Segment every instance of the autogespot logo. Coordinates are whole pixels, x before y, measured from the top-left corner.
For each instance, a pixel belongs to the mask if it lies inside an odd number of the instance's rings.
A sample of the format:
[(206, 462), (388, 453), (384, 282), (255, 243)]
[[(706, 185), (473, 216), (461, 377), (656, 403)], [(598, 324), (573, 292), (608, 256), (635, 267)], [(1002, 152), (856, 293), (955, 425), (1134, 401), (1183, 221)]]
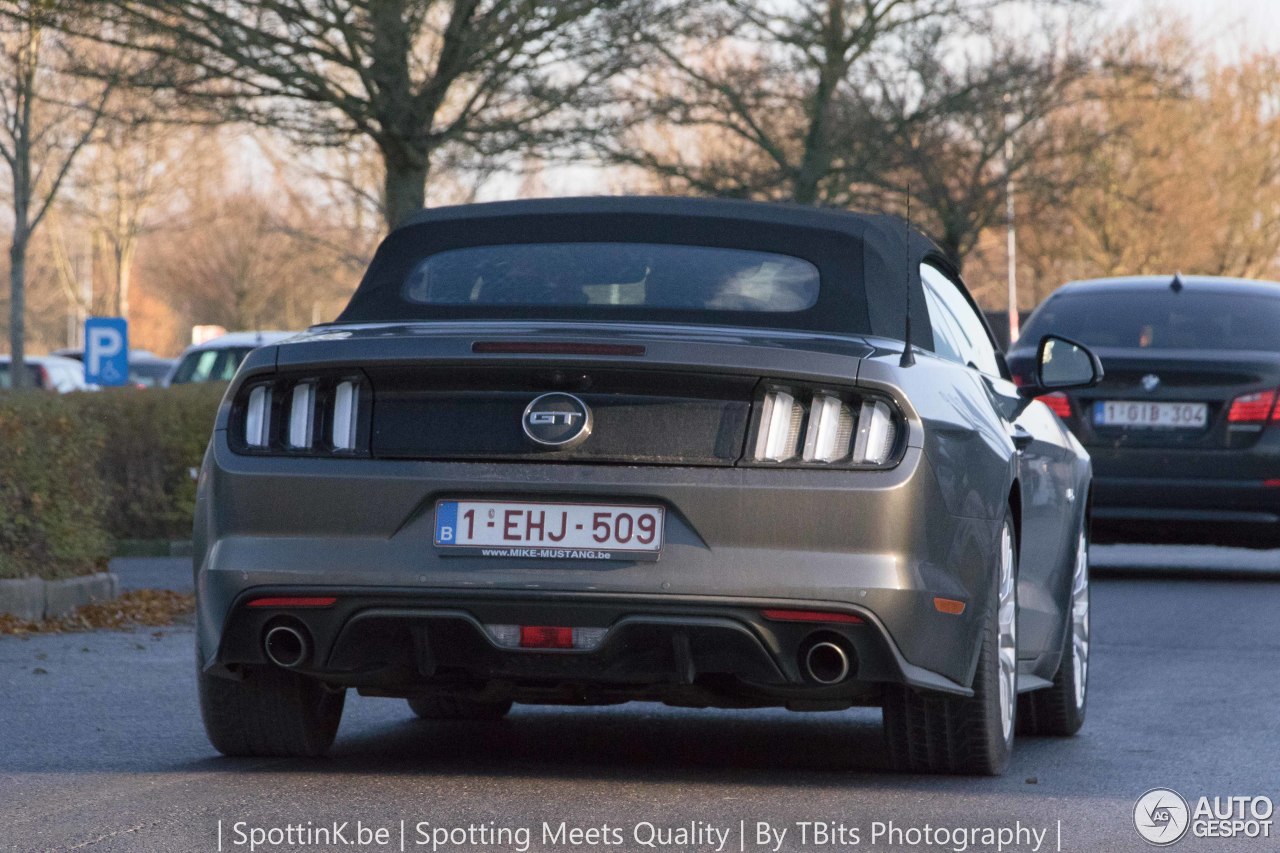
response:
[(1186, 800), (1179, 794), (1171, 789), (1156, 788), (1148, 791), (1139, 798), (1134, 809), (1134, 823), (1137, 830), (1144, 840), (1151, 844), (1158, 846), (1172, 845), (1182, 839), (1188, 830), (1190, 813)]

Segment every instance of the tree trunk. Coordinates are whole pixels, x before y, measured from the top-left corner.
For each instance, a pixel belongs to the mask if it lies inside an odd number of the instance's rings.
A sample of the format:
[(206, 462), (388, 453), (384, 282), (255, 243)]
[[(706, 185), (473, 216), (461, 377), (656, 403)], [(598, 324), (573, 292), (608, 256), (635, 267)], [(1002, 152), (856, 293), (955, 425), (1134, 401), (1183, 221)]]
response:
[(428, 174), (428, 166), (405, 162), (399, 158), (388, 157), (384, 153), (385, 176), (384, 185), (384, 216), (389, 230), (393, 229), (424, 207), (425, 201), (425, 186)]
[(135, 249), (132, 238), (125, 238), (126, 242), (122, 245), (116, 253), (116, 273), (117, 315), (128, 321), (130, 307), (130, 294), (131, 276)]
[(15, 230), (10, 249), (10, 352), (11, 356), (10, 371), (11, 387), (16, 390), (26, 387), (29, 379), (25, 366), (25, 270), (27, 246), (27, 235), (22, 233), (20, 226)]

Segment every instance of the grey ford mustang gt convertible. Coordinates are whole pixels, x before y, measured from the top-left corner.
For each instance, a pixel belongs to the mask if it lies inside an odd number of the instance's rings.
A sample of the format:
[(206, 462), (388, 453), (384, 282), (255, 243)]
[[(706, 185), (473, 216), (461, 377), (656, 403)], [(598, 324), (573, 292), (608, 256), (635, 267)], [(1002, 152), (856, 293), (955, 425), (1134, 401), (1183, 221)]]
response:
[(891, 761), (901, 770), (996, 773), (1006, 768), (1014, 733), (1071, 735), (1083, 723), (1089, 644), (1087, 533), (1091, 473), (1087, 453), (1036, 395), (1098, 382), (1102, 368), (1088, 350), (1064, 338), (1044, 338), (1033, 377), (1017, 388), (962, 282), (935, 246), (896, 219), (788, 206), (663, 198), (595, 198), (502, 203), (427, 210), (389, 235), (339, 320), (249, 354), (224, 398), (200, 477), (195, 525), (199, 688), (205, 726), (215, 748), (233, 755), (315, 755), (332, 744), (347, 689), (405, 700), (422, 718), (499, 718), (515, 703), (609, 704), (638, 699), (692, 707), (786, 707), (800, 711), (882, 705)]

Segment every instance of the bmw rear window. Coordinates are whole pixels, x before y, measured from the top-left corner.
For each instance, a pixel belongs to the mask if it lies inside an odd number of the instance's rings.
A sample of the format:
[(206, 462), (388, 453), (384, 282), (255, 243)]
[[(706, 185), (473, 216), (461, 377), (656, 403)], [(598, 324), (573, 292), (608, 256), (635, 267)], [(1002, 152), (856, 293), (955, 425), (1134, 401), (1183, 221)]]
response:
[(616, 307), (779, 313), (804, 311), (816, 305), (820, 287), (819, 269), (807, 260), (778, 253), (733, 248), (664, 244), (587, 242), (562, 242), (476, 246), (439, 252), (414, 265), (401, 290), (405, 299), (416, 304), (462, 306), (590, 306), (604, 311)]
[(1280, 350), (1280, 287), (1275, 296), (1213, 292), (1138, 291), (1094, 293), (1079, 292), (1053, 297), (1040, 308), (1022, 330), (1021, 338), (1032, 342), (1047, 334), (1058, 334), (1094, 347), (1173, 349)]

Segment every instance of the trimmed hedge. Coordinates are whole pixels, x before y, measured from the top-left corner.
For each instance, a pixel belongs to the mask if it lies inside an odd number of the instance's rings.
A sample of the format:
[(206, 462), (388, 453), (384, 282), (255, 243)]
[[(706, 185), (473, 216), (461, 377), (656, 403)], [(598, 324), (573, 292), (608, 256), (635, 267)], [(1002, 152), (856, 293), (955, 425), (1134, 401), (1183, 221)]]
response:
[(194, 385), (167, 389), (116, 389), (60, 396), (33, 392), (0, 395), (0, 578), (31, 576), (54, 578), (96, 572), (104, 567), (114, 539), (189, 538), (196, 488), (190, 472), (200, 465), (225, 385)]

